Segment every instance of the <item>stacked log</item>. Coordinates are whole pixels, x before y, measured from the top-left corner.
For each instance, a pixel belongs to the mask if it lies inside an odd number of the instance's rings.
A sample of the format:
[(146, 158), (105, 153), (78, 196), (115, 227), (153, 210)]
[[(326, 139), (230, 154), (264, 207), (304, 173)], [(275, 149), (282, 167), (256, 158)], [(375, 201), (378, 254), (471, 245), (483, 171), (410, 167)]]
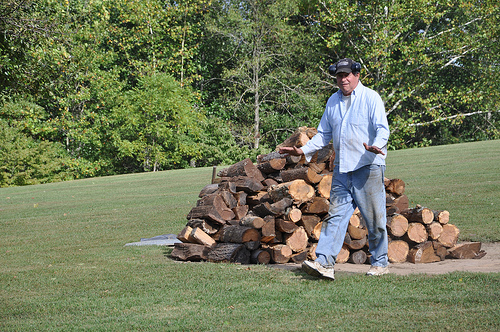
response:
[[(331, 145), (315, 154), (309, 163), (304, 158), (284, 155), (274, 152), (259, 156), (256, 165), (248, 158), (219, 171), (214, 181), (200, 190), (198, 202), (187, 215), (188, 222), (177, 236), (182, 243), (175, 244), (171, 257), (185, 261), (228, 262), (246, 264), (267, 264), (300, 263), (307, 259), (315, 260), (315, 251), (320, 235), (322, 224), (328, 214), (334, 153)], [(432, 210), (419, 205), (410, 208), (408, 198), (405, 194), (405, 182), (400, 179), (385, 179), (387, 215), (387, 227), (389, 239), (388, 257), (391, 263), (409, 262), (418, 263), (436, 262), (448, 258), (480, 258), (485, 255), (480, 243), (457, 244), (460, 229), (449, 223), (449, 212)], [(336, 263), (364, 264), (369, 262), (368, 235), (365, 222), (360, 212), (356, 209), (350, 219), (343, 246)], [(302, 127), (280, 146), (303, 146), (317, 131), (313, 128)]]

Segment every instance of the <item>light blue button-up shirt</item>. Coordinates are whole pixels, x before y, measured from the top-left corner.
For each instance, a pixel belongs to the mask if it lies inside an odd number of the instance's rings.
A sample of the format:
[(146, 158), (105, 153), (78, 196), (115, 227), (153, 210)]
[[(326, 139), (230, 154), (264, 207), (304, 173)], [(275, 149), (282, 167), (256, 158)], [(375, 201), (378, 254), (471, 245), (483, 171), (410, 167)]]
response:
[[(359, 83), (351, 95), (351, 106), (346, 110), (346, 103), (342, 98), (342, 92), (339, 90), (330, 97), (326, 105), (325, 111), (318, 126), (318, 132), (305, 146), (301, 147), (305, 155), (307, 161), (310, 161), (315, 152), (328, 144), (332, 139), (335, 152), (335, 166), (339, 168), (340, 173), (351, 172), (369, 164), (385, 165), (385, 158), (387, 154), (387, 144), (390, 132), (383, 102), (379, 94), (375, 91)], [(363, 143), (372, 146), (378, 146), (386, 155), (372, 153), (366, 150)]]

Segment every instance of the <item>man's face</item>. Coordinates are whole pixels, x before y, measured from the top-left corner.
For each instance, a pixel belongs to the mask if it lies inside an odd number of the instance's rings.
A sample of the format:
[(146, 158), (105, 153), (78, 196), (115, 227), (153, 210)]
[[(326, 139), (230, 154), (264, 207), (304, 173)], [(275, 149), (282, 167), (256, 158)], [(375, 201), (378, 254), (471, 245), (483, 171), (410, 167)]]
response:
[(359, 73), (353, 74), (352, 72), (350, 73), (340, 73), (336, 74), (337, 84), (344, 95), (350, 95), (354, 90), (358, 84), (359, 80)]

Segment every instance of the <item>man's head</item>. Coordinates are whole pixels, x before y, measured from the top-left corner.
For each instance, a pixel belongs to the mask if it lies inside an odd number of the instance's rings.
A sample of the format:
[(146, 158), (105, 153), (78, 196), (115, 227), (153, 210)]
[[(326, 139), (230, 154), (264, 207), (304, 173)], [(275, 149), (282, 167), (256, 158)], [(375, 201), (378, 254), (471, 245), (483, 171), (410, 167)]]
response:
[(359, 82), (359, 75), (361, 68), (360, 64), (351, 59), (347, 58), (346, 59), (342, 59), (334, 65), (330, 66), (330, 73), (336, 77), (337, 84), (344, 95), (350, 95), (354, 90), (357, 86)]

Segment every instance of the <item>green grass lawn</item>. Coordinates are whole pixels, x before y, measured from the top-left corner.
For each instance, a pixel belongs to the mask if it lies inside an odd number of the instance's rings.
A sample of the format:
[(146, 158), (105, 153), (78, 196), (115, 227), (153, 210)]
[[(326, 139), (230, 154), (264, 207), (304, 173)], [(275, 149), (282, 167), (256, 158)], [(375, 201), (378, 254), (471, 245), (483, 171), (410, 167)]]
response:
[[(369, 278), (359, 274), (338, 273), (336, 282), (317, 280), (301, 272), (251, 265), (176, 262), (167, 257), (171, 249), (160, 247), (123, 247), (126, 243), (162, 234), (177, 234), (186, 224), (186, 215), (196, 202), (199, 191), (211, 181), (212, 167), (90, 179), (26, 187), (0, 188), (0, 331), (130, 331), (135, 330), (162, 331), (354, 331), (420, 331), (425, 330), (500, 331), (500, 273), (455, 273), (433, 276), (420, 275), (402, 276), (388, 275), (378, 278)], [(460, 240), (500, 241), (500, 141), (481, 142), (388, 152), (386, 177), (403, 179), (406, 183), (406, 192), (412, 204), (420, 204), (433, 209), (448, 209), (451, 214), (451, 221), (461, 229)]]

